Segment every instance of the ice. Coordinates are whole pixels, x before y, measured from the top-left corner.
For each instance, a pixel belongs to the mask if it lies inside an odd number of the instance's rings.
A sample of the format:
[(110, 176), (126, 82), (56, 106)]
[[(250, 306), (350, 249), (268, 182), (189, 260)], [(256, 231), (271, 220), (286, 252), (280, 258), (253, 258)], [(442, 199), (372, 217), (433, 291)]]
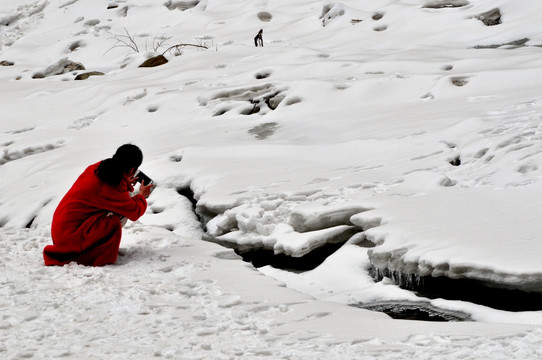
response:
[[(540, 81), (541, 3), (523, 0), (394, 2), (352, 1), (317, 3), (307, 0), (262, 2), (246, 1), (29, 1), (21, 3), (0, 0), (0, 64), (0, 101), (0, 253), (0, 357), (5, 358), (278, 358), (441, 359), (458, 358), (535, 359), (541, 357), (541, 311), (508, 311), (461, 300), (429, 299), (395, 285), (433, 276), (476, 281), (499, 288), (541, 292), (539, 197), (542, 154)], [(49, 227), (55, 207), (85, 166), (110, 156), (125, 141), (139, 145), (145, 154), (143, 169), (159, 184), (141, 221), (127, 225), (118, 264), (102, 268), (80, 267), (44, 268), (40, 251), (51, 242)], [(232, 250), (201, 240), (202, 237), (246, 253), (263, 249), (300, 261), (328, 245), (338, 245), (315, 269), (292, 272), (265, 266), (256, 271)], [(389, 307), (422, 305), (446, 313), (460, 313), (477, 322), (442, 324), (393, 320), (382, 314), (353, 307), (381, 304)], [(208, 47), (185, 46), (180, 53), (167, 52), (168, 63), (154, 68), (137, 68), (144, 60), (182, 43)], [(105, 75), (74, 82), (78, 70), (65, 69), (67, 59)], [(114, 47), (119, 33), (131, 36), (138, 49)], [(488, 26), (480, 18), (499, 9), (500, 23)], [(253, 37), (263, 27), (264, 47), (254, 48)], [(375, 283), (368, 271), (373, 267), (383, 280)], [(154, 46), (162, 36), (168, 44)], [(32, 78), (39, 72), (52, 76)]]

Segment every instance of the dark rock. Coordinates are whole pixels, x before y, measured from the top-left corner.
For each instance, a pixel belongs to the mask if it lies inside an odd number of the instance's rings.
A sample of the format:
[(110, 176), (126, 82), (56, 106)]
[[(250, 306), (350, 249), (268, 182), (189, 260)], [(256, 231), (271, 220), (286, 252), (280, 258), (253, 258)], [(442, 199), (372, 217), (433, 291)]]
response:
[(15, 63), (10, 61), (4, 60), (2, 61), (0, 61), (0, 66), (13, 66), (14, 64)]
[(92, 71), (90, 72), (82, 73), (77, 75), (74, 80), (85, 80), (89, 78), (91, 76), (98, 76), (105, 75), (104, 73), (96, 71)]
[(262, 11), (263, 12), (259, 12), (257, 15), (260, 21), (264, 22), (268, 22), (271, 21), (273, 15), (268, 12)]
[(377, 12), (373, 14), (372, 19), (376, 21), (377, 21), (383, 18), (384, 14), (385, 13)]
[(475, 18), (481, 21), (487, 26), (491, 26), (498, 25), (502, 23), (500, 9), (496, 8), (481, 14)]
[(460, 87), (464, 86), (468, 84), (468, 77), (452, 77), (451, 80), (452, 84), (456, 86)]
[(79, 48), (85, 45), (83, 41), (79, 40), (77, 41), (76, 41), (71, 44), (70, 45), (67, 50), (70, 52), (76, 51)]
[(154, 67), (162, 65), (168, 62), (168, 61), (165, 56), (161, 55), (159, 55), (148, 59), (142, 63), (139, 67)]
[(266, 98), (266, 103), (271, 110), (275, 110), (282, 101), (283, 101), (285, 97), (286, 96), (279, 93), (279, 94), (276, 95), (268, 98), (267, 100)]

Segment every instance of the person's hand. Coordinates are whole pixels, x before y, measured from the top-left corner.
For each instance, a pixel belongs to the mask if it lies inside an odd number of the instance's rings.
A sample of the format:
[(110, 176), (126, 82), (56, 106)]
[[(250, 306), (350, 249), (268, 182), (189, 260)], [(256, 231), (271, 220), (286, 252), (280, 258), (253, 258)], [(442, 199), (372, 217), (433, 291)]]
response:
[(128, 182), (133, 186), (135, 186), (136, 182), (137, 184), (137, 179), (138, 179), (134, 174), (132, 177), (131, 175), (128, 179)]
[(140, 194), (146, 198), (148, 198), (152, 191), (152, 189), (154, 186), (154, 184), (152, 183), (148, 185), (145, 185), (143, 180), (139, 188), (139, 194)]

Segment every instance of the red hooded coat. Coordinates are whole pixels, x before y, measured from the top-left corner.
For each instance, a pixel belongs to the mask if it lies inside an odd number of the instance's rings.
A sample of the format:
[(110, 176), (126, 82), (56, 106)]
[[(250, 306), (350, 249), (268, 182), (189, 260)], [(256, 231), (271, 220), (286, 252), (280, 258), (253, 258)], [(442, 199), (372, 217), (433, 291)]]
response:
[(95, 172), (99, 164), (97, 163), (88, 167), (79, 177), (61, 201), (54, 213), (51, 230), (53, 245), (46, 246), (43, 252), (45, 265), (64, 265), (73, 261), (83, 265), (98, 266), (114, 263), (117, 259), (122, 231), (119, 215), (135, 221), (145, 213), (147, 205), (146, 199), (140, 193), (131, 198), (130, 192), (134, 190), (131, 184), (124, 180), (117, 186), (108, 185), (99, 179)]

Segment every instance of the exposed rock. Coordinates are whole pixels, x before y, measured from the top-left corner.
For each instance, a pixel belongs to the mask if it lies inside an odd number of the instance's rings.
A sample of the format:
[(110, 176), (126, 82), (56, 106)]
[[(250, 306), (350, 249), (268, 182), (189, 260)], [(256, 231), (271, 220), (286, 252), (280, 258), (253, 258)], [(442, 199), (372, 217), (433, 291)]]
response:
[(71, 52), (75, 51), (79, 48), (85, 45), (85, 44), (82, 40), (78, 40), (69, 45), (66, 51), (67, 52)]
[(90, 27), (98, 25), (101, 21), (98, 19), (91, 19), (87, 21), (83, 24), (86, 26), (90, 26)]
[(13, 66), (14, 64), (15, 63), (10, 61), (4, 60), (2, 61), (0, 61), (0, 66)]
[(168, 62), (168, 61), (165, 56), (161, 55), (159, 55), (148, 59), (142, 63), (139, 67), (154, 67), (162, 65)]
[(105, 75), (104, 73), (96, 71), (92, 71), (90, 72), (82, 73), (77, 75), (74, 80), (85, 80), (89, 78), (91, 76), (98, 76)]
[(469, 2), (466, 0), (436, 0), (434, 1), (430, 1), (424, 4), (423, 8), (437, 9), (448, 8), (452, 8), (461, 7), (469, 5)]
[(266, 99), (266, 103), (271, 110), (275, 110), (285, 97), (286, 96), (279, 93), (274, 96), (270, 97)]
[(485, 45), (478, 45), (473, 47), (476, 49), (494, 49), (502, 47), (506, 47), (508, 49), (514, 49), (526, 46), (526, 43), (531, 40), (528, 38), (524, 38), (518, 40), (512, 41), (508, 43), (501, 44)]
[(460, 76), (456, 77), (452, 77), (451, 80), (452, 84), (459, 87), (466, 86), (464, 85), (468, 84), (468, 77), (465, 77)]
[(36, 73), (31, 77), (35, 79), (42, 78), (57, 75), (80, 70), (85, 70), (85, 67), (80, 63), (74, 62), (65, 58), (60, 60), (56, 63), (48, 67), (44, 70)]
[(257, 140), (264, 140), (273, 135), (278, 127), (278, 123), (274, 122), (269, 122), (267, 123), (261, 124), (254, 127), (249, 130), (248, 131), (249, 134), (254, 135)]
[(181, 1), (169, 0), (164, 4), (169, 10), (173, 10), (177, 9), (183, 11), (196, 7), (200, 2), (200, 0), (186, 1)]
[(260, 21), (264, 22), (268, 22), (271, 21), (272, 17), (272, 16), (269, 12), (261, 11), (263, 12), (259, 12), (257, 15)]
[(81, 63), (71, 62), (70, 63), (65, 65), (64, 69), (65, 69), (64, 73), (67, 72), (69, 72), (81, 70), (85, 70), (85, 68)]
[(320, 18), (324, 27), (335, 18), (343, 16), (345, 14), (345, 10), (343, 5), (339, 3), (335, 4), (327, 4), (323, 6), (322, 11)]
[(491, 26), (498, 25), (502, 23), (500, 9), (496, 8), (481, 14), (476, 17), (475, 18), (481, 21), (487, 26)]
[(373, 14), (372, 19), (376, 21), (381, 20), (383, 18), (384, 14), (385, 13), (377, 12)]

